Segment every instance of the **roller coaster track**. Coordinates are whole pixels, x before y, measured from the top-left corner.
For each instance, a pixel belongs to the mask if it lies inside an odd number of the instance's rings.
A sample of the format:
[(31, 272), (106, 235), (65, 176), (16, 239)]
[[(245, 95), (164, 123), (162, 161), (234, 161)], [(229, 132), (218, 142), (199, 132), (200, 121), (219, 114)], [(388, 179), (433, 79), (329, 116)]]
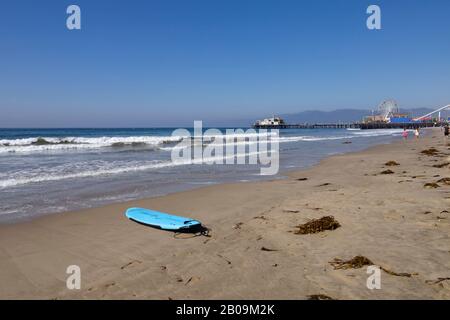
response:
[(414, 121), (418, 121), (428, 117), (436, 113), (438, 113), (439, 115), (439, 119), (440, 121), (440, 113), (441, 111), (450, 110), (450, 105), (445, 105), (447, 106), (442, 107), (424, 115), (413, 119)]

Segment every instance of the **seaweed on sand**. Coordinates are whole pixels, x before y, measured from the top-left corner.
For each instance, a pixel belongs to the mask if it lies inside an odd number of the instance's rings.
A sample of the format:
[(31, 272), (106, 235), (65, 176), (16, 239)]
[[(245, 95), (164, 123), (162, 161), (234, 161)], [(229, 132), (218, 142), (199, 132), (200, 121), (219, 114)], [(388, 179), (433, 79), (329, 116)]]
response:
[(424, 184), (424, 188), (428, 188), (429, 189), (434, 188), (438, 188), (440, 187), (437, 183), (431, 182), (433, 183), (426, 183)]
[(388, 169), (383, 171), (379, 174), (394, 174), (394, 172), (392, 170)]
[(450, 165), (450, 162), (444, 162), (444, 163), (433, 165), (433, 167), (438, 168), (442, 168)]
[(400, 165), (398, 162), (391, 160), (387, 162), (386, 161), (385, 166), (396, 166)]
[(438, 284), (442, 282), (450, 280), (450, 277), (441, 277), (435, 280), (426, 280), (425, 283), (430, 284)]
[[(387, 269), (383, 267), (380, 267), (380, 269), (389, 274), (395, 276), (404, 277), (408, 277), (408, 278), (412, 276), (414, 274), (409, 273), (398, 273)], [(413, 273), (415, 274), (417, 273)]]
[[(337, 258), (335, 258), (328, 263), (333, 266), (335, 270), (344, 269), (342, 270), (351, 269), (357, 269), (361, 268), (365, 266), (376, 265), (369, 258), (359, 255), (349, 260), (345, 260)], [(414, 274), (408, 273), (398, 273), (385, 268), (381, 266), (379, 266), (380, 269), (389, 274), (395, 276), (406, 277), (410, 277)]]
[(319, 219), (314, 219), (304, 224), (299, 225), (295, 228), (299, 228), (293, 233), (298, 234), (311, 234), (321, 232), (327, 230), (334, 230), (340, 227), (340, 223), (336, 220), (335, 220), (333, 216), (325, 216)]
[(313, 294), (308, 296), (308, 300), (335, 300), (335, 299), (326, 295), (322, 294)]
[(432, 147), (428, 149), (426, 149), (421, 151), (421, 154), (424, 154), (429, 156), (433, 156), (438, 154), (439, 152), (436, 148)]
[(329, 262), (334, 268), (335, 270), (342, 269), (356, 269), (364, 267), (362, 266), (374, 265), (374, 263), (369, 259), (363, 256), (358, 255), (349, 260), (344, 260), (337, 258), (336, 258)]
[(443, 178), (437, 181), (437, 183), (442, 183), (446, 185), (450, 185), (450, 178), (446, 177), (444, 178)]

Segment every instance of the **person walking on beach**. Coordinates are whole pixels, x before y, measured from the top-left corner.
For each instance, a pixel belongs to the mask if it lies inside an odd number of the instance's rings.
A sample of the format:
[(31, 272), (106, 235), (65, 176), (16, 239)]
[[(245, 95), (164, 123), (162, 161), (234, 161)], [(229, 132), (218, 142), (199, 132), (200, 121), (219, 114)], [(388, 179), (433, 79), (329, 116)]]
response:
[(416, 128), (414, 134), (416, 138), (417, 139), (418, 139), (420, 134), (419, 129), (420, 128)]
[(448, 138), (450, 131), (449, 124), (446, 124), (444, 128), (444, 135), (447, 139)]
[(402, 134), (402, 138), (403, 136), (404, 140), (407, 140), (408, 138), (409, 133), (406, 129), (405, 127)]

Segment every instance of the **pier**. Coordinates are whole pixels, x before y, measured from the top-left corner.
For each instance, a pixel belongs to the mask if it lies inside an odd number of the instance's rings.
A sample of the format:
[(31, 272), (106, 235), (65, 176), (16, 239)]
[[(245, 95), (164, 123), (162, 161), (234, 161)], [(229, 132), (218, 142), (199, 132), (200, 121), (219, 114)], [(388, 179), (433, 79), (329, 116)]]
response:
[(253, 129), (346, 129), (348, 128), (365, 130), (370, 129), (410, 129), (432, 127), (437, 127), (442, 126), (445, 122), (417, 122), (395, 123), (375, 123), (341, 123), (309, 124), (278, 124), (274, 125), (266, 124), (257, 124), (253, 125)]
[(253, 125), (253, 128), (258, 129), (317, 129), (326, 128), (330, 129), (347, 128), (360, 128), (358, 123), (339, 123), (331, 124), (333, 123), (328, 123), (326, 124), (274, 124), (276, 125), (268, 124), (257, 124)]
[[(279, 117), (274, 117), (258, 121), (252, 126), (255, 129), (349, 129), (347, 128), (364, 130), (371, 129), (409, 129), (433, 127), (439, 127), (448, 124), (449, 118), (446, 120), (441, 117), (441, 113), (450, 109), (450, 104), (439, 108), (422, 116), (414, 118), (405, 117), (405, 115), (399, 114), (399, 109), (397, 103), (393, 100), (386, 100), (378, 106), (378, 115), (365, 117), (371, 120), (367, 121), (347, 123), (340, 122), (336, 123), (321, 123), (311, 124), (307, 123), (301, 124), (287, 124), (284, 120)], [(434, 115), (438, 116), (434, 119), (430, 117)]]

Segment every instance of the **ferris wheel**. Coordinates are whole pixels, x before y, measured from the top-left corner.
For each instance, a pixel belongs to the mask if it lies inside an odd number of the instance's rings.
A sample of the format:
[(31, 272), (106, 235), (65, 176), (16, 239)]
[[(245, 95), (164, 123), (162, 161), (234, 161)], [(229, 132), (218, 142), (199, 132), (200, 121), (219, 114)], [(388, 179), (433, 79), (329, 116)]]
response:
[(392, 99), (388, 100), (386, 100), (381, 103), (378, 107), (378, 114), (380, 115), (386, 120), (393, 114), (399, 113), (399, 109), (398, 105), (396, 101)]

